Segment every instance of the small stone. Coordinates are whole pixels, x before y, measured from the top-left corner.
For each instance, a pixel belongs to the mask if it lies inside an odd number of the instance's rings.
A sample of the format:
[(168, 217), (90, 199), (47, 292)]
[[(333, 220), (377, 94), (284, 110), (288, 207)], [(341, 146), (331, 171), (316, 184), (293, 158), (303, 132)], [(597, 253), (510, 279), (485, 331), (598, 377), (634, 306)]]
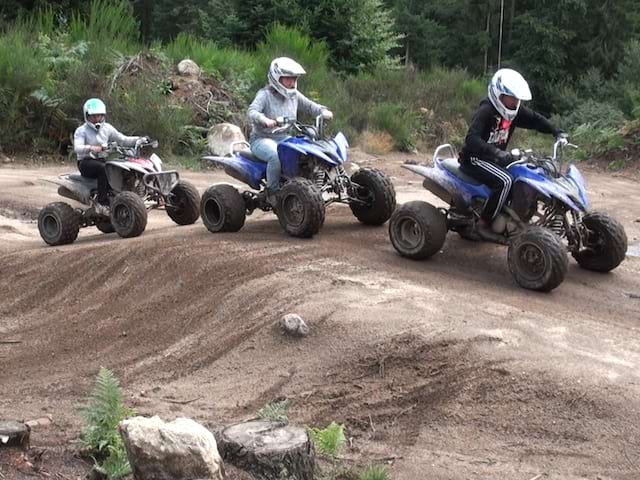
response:
[(285, 314), (280, 321), (280, 325), (284, 332), (291, 335), (301, 337), (309, 335), (309, 328), (302, 318), (296, 314)]
[(32, 429), (42, 428), (50, 426), (53, 422), (53, 417), (50, 415), (46, 415), (48, 416), (38, 418), (33, 420), (26, 421), (25, 424), (26, 425)]

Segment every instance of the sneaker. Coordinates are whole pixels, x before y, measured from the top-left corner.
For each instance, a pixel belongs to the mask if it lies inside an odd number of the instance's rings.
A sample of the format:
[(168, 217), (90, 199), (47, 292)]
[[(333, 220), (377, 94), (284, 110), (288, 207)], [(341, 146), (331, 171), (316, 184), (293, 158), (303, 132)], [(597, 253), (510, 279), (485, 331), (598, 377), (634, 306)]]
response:
[(277, 206), (278, 202), (278, 197), (279, 191), (275, 191), (267, 189), (266, 192), (266, 201), (274, 208)]
[(103, 216), (108, 217), (110, 216), (110, 210), (109, 206), (103, 205), (99, 203), (94, 204), (94, 209), (95, 213), (99, 216)]

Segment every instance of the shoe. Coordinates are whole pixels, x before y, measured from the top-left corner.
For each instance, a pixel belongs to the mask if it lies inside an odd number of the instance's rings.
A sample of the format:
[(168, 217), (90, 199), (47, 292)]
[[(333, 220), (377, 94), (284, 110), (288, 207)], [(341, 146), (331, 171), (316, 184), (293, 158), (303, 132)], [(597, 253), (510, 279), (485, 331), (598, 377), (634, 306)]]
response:
[(94, 204), (94, 209), (95, 213), (99, 216), (103, 216), (108, 217), (110, 216), (110, 210), (109, 206), (103, 205), (99, 203)]
[(266, 192), (266, 201), (275, 209), (278, 203), (278, 200), (279, 190), (274, 191), (274, 190), (267, 189)]

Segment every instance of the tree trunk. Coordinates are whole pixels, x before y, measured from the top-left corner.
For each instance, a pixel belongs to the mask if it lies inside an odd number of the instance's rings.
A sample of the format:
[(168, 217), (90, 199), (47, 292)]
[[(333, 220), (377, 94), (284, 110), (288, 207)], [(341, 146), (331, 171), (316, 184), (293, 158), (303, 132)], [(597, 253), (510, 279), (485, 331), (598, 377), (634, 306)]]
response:
[(0, 447), (6, 446), (7, 447), (20, 447), (25, 449), (29, 448), (30, 430), (28, 426), (23, 423), (15, 421), (0, 421)]
[(259, 479), (268, 480), (278, 480), (284, 478), (294, 480), (313, 480), (315, 467), (315, 453), (313, 444), (307, 433), (303, 428), (288, 426), (281, 422), (259, 421), (253, 421), (245, 423), (237, 424), (226, 428), (219, 434), (218, 447), (224, 461), (244, 470), (249, 471)]

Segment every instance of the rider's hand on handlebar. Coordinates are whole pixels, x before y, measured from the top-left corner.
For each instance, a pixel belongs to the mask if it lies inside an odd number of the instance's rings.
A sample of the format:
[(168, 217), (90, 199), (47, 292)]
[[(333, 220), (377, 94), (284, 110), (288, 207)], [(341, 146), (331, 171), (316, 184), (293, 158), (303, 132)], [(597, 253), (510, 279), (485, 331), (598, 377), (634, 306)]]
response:
[(502, 167), (506, 167), (507, 166), (514, 161), (514, 159), (511, 153), (502, 150), (498, 150), (496, 154), (496, 156), (497, 164)]
[(277, 121), (269, 118), (266, 118), (263, 122), (264, 126), (267, 128), (273, 128), (277, 126)]
[(93, 153), (99, 153), (103, 151), (103, 147), (101, 146), (97, 146), (93, 145), (91, 146), (90, 147), (90, 152)]
[(327, 109), (323, 110), (321, 114), (324, 120), (331, 121), (334, 117), (333, 113), (329, 110), (325, 110)]

